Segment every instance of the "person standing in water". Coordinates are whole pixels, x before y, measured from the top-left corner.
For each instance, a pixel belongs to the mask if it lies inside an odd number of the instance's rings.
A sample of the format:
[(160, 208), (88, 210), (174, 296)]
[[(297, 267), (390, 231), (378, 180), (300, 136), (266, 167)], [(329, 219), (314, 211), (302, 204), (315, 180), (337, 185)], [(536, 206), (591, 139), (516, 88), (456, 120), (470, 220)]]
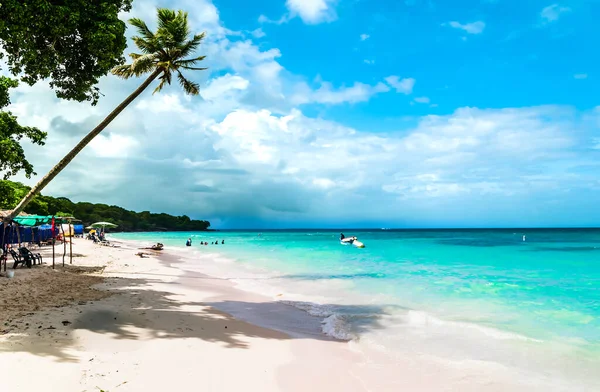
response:
[(192, 241), (191, 238), (188, 238), (187, 243), (186, 241), (186, 246), (190, 246), (192, 245)]

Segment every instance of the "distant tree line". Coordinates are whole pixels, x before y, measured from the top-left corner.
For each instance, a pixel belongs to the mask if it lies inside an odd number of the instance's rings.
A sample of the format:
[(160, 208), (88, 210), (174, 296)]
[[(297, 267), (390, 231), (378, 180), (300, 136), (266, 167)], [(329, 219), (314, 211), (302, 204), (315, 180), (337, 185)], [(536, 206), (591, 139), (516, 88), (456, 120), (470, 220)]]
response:
[[(58, 197), (44, 196), (40, 194), (35, 196), (25, 210), (29, 214), (62, 216), (69, 215), (81, 220), (85, 226), (100, 221), (107, 221), (119, 226), (112, 231), (204, 231), (209, 229), (210, 222), (202, 220), (193, 220), (186, 216), (174, 216), (164, 213), (136, 212), (127, 210), (121, 207), (85, 202), (75, 203), (65, 197)], [(20, 183), (7, 180), (0, 180), (0, 210), (9, 210), (15, 207), (19, 201), (29, 192), (30, 188)]]

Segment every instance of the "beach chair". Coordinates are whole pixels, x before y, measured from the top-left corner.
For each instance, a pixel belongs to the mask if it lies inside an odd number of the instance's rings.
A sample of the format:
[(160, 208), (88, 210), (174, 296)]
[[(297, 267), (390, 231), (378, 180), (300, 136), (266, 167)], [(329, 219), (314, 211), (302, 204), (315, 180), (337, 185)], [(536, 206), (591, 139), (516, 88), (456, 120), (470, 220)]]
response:
[(27, 257), (28, 257), (32, 260), (34, 265), (37, 264), (42, 264), (42, 257), (40, 253), (35, 253), (31, 252), (28, 248), (24, 247), (19, 248), (19, 250), (22, 256)]
[(0, 257), (0, 269), (1, 271), (3, 264), (4, 266), (4, 270), (6, 270), (6, 266), (8, 258), (8, 252), (4, 252), (4, 249), (0, 249), (1, 254)]
[(14, 249), (10, 249), (9, 252), (14, 260), (13, 269), (16, 269), (19, 264), (21, 264), (25, 265), (29, 268), (31, 268), (33, 262), (31, 258), (29, 257), (25, 257), (21, 255), (14, 251)]

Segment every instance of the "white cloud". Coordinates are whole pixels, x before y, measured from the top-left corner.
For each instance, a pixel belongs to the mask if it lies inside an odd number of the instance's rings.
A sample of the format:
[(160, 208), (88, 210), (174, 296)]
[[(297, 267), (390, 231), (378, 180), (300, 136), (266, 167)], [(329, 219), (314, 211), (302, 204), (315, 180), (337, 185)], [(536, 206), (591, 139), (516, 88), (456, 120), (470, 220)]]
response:
[(413, 99), (415, 100), (414, 101), (418, 103), (426, 103), (424, 104), (430, 103), (430, 99), (427, 97), (417, 97)]
[(370, 38), (370, 35), (366, 34), (361, 34), (360, 36), (360, 40), (363, 41), (368, 40), (366, 39)]
[(407, 94), (411, 94), (416, 81), (412, 78), (407, 78), (401, 79), (397, 76), (394, 75), (387, 77), (386, 76), (385, 81), (399, 93)]
[[(281, 115), (265, 109), (254, 109), (231, 93), (248, 91), (252, 82), (238, 75), (226, 74), (211, 80), (204, 89), (214, 102), (197, 99), (187, 100), (169, 90), (166, 101), (159, 95), (144, 94), (141, 102), (146, 104), (129, 107), (93, 145), (86, 149), (48, 189), (47, 193), (74, 198), (123, 205), (127, 208), (181, 213), (231, 224), (249, 222), (306, 221), (339, 223), (369, 215), (375, 220), (391, 222), (399, 220), (426, 222), (430, 213), (444, 222), (464, 222), (464, 209), (472, 210), (472, 216), (502, 219), (509, 217), (515, 195), (522, 203), (530, 197), (557, 195), (559, 188), (584, 189), (589, 181), (600, 179), (598, 170), (579, 173), (576, 169), (584, 164), (598, 166), (598, 157), (575, 152), (598, 145), (598, 141), (586, 135), (572, 110), (558, 106), (494, 110), (464, 108), (445, 116), (423, 116), (415, 128), (389, 133), (371, 133), (347, 127), (335, 122), (311, 118), (294, 108)], [(21, 105), (23, 118), (38, 117), (51, 124), (49, 145), (55, 146), (52, 150), (25, 146), (38, 172), (43, 173), (76, 141), (78, 134), (88, 130), (100, 120), (88, 105), (80, 105), (81, 111), (92, 117), (89, 122), (67, 123), (55, 114), (58, 101), (49, 106), (35, 106), (28, 103), (54, 96), (50, 89), (33, 96), (22, 93), (13, 105)], [(322, 101), (338, 101), (345, 90), (327, 87), (320, 91)], [(211, 114), (211, 105), (228, 107), (230, 99), (237, 100), (237, 108), (232, 108), (220, 119)], [(120, 99), (110, 92), (111, 103), (101, 102), (100, 111), (104, 113)], [(102, 167), (97, 175), (89, 176), (89, 167)], [(165, 102), (169, 110), (155, 111), (156, 106)], [(154, 194), (152, 198), (139, 198), (138, 194)], [(599, 113), (588, 114), (598, 121)], [(155, 189), (171, 190), (156, 194)], [(498, 208), (490, 210), (490, 202)]]
[(581, 73), (573, 75), (574, 78), (577, 79), (586, 79), (588, 78), (588, 74), (584, 73)]
[(181, 102), (180, 96), (175, 94), (164, 93), (159, 95), (153, 95), (148, 97), (142, 98), (137, 102), (136, 107), (142, 110), (147, 110), (158, 113), (161, 112), (182, 113), (187, 112)]
[(105, 158), (116, 158), (121, 159), (135, 156), (136, 151), (140, 144), (138, 140), (130, 136), (109, 133), (107, 134), (102, 134), (97, 137), (90, 143), (90, 147), (96, 157)]
[(381, 82), (374, 85), (370, 85), (358, 82), (349, 87), (334, 88), (332, 84), (327, 82), (322, 82), (318, 89), (313, 90), (305, 84), (298, 84), (297, 91), (291, 98), (292, 102), (297, 105), (308, 103), (337, 104), (346, 103), (352, 103), (368, 101), (373, 96), (380, 93), (384, 93), (390, 91), (389, 87)]
[(316, 24), (324, 22), (330, 22), (338, 18), (335, 9), (336, 0), (287, 0), (286, 5), (292, 17), (299, 16), (306, 24)]
[(263, 28), (257, 28), (251, 32), (252, 36), (256, 38), (261, 38), (267, 35), (266, 34), (262, 29)]
[(249, 81), (237, 75), (226, 74), (226, 75), (216, 78), (211, 80), (206, 87), (202, 89), (201, 94), (203, 98), (208, 100), (221, 99), (233, 93), (247, 89), (249, 85)]
[(569, 12), (572, 10), (568, 7), (561, 6), (558, 4), (553, 4), (542, 9), (540, 16), (544, 21), (548, 23), (550, 22), (557, 21), (563, 13)]
[(266, 23), (281, 24), (289, 22), (293, 18), (298, 17), (306, 24), (310, 24), (312, 25), (327, 22), (331, 22), (337, 19), (337, 14), (335, 8), (337, 0), (286, 0), (286, 7), (289, 11), (278, 19), (274, 20), (264, 15), (260, 15), (258, 19), (258, 23)]
[(462, 30), (468, 33), (469, 34), (481, 34), (484, 30), (486, 26), (486, 24), (482, 21), (478, 21), (471, 23), (462, 24), (456, 21), (452, 21), (447, 24), (451, 27)]
[(314, 185), (320, 188), (327, 189), (331, 188), (335, 186), (335, 182), (327, 178), (316, 178), (312, 180), (313, 185)]
[(375, 64), (375, 60), (366, 59), (362, 61), (364, 62), (364, 63), (369, 65), (373, 65)]
[[(530, 225), (559, 224), (559, 215), (565, 216), (565, 222), (583, 224), (600, 219), (593, 204), (600, 194), (600, 153), (597, 127), (600, 122), (600, 109), (583, 113), (561, 106), (497, 109), (462, 108), (443, 116), (421, 116), (411, 128), (400, 122), (396, 132), (381, 132), (376, 121), (357, 129), (302, 113), (302, 103), (333, 104), (364, 101), (394, 89), (397, 93), (412, 94), (414, 78), (386, 77), (385, 83), (338, 85), (320, 81), (315, 89), (300, 76), (289, 74), (278, 61), (281, 54), (277, 49), (262, 50), (251, 41), (239, 37), (230, 41), (227, 30), (214, 20), (216, 13), (200, 16), (221, 27), (224, 34), (209, 37), (203, 49), (210, 71), (193, 76), (201, 85), (202, 97), (186, 98), (175, 85), (158, 94), (147, 91), (127, 109), (47, 187), (46, 194), (118, 205), (137, 210), (163, 211), (246, 227), (265, 223), (293, 226), (295, 222), (340, 225), (363, 222), (366, 215), (375, 222), (394, 224), (476, 224), (486, 219), (509, 225)], [(25, 125), (37, 125), (50, 132), (47, 147), (24, 145), (38, 173), (43, 174), (141, 82), (137, 80), (124, 81), (109, 77), (102, 79), (100, 87), (105, 95), (97, 107), (58, 100), (46, 85), (20, 86), (10, 108)], [(202, 4), (189, 6), (190, 14), (202, 14)], [(565, 189), (572, 190), (575, 200), (562, 197)], [(425, 104), (424, 96), (414, 100)], [(36, 181), (17, 178), (29, 184)], [(99, 169), (90, 174), (90, 167)], [(522, 205), (535, 206), (524, 210)]]

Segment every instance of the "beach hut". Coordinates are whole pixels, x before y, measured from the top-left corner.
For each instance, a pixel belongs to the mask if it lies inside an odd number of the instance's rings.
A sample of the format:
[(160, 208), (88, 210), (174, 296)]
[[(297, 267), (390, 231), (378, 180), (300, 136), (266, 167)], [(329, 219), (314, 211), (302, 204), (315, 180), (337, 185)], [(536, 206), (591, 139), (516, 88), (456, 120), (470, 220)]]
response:
[(66, 224), (62, 224), (61, 226), (61, 230), (63, 234), (64, 237), (73, 237), (75, 234), (74, 225), (68, 223)]
[[(71, 227), (71, 221), (75, 219), (72, 217), (61, 217), (33, 215), (21, 215), (14, 218), (12, 223), (16, 223), (17, 226), (13, 225), (9, 226), (14, 228), (11, 230), (17, 234), (17, 241), (14, 241), (14, 233), (11, 237), (3, 238), (2, 249), (4, 250), (7, 244), (14, 243), (19, 243), (23, 242), (21, 237), (27, 239), (27, 229), (29, 229), (31, 240), (33, 243), (34, 235), (33, 227), (46, 226), (50, 226), (50, 231), (52, 240), (53, 268), (55, 267), (55, 243), (54, 239), (64, 224)], [(66, 252), (66, 241), (63, 241), (63, 266), (65, 262)], [(72, 242), (70, 242), (70, 263), (72, 263)], [(5, 271), (6, 269), (6, 260), (5, 262)], [(70, 228), (66, 229), (71, 232)], [(8, 243), (6, 240), (12, 241)]]
[(84, 226), (81, 224), (76, 224), (74, 225), (73, 226), (74, 230), (74, 234), (77, 235), (83, 235), (84, 233)]
[(37, 241), (40, 243), (48, 242), (49, 240), (53, 238), (52, 227), (52, 226), (48, 224), (44, 224), (37, 227)]

